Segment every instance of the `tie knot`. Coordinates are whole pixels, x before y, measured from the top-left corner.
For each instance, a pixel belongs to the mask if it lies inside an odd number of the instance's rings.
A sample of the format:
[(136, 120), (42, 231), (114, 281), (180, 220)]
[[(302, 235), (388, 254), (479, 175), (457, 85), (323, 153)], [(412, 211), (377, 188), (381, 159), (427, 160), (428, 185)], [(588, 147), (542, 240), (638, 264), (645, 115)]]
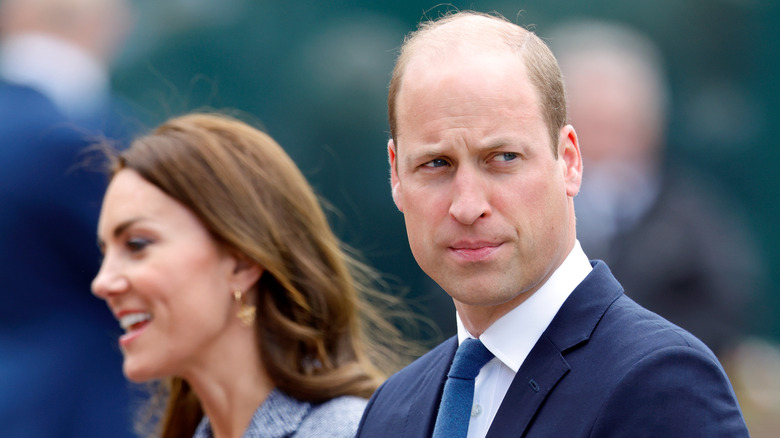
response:
[(469, 338), (462, 342), (456, 352), (448, 377), (467, 379), (473, 379), (478, 375), (481, 368), (495, 356), (477, 339)]

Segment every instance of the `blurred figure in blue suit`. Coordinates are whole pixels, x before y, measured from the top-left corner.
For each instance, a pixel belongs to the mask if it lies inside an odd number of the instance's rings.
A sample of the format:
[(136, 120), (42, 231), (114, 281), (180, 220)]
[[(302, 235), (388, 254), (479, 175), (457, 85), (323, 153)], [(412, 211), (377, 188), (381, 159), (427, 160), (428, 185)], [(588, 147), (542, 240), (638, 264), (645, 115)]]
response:
[(0, 278), (2, 302), (0, 309), (0, 423), (5, 437), (132, 437), (130, 388), (121, 374), (121, 356), (111, 336), (120, 329), (101, 303), (90, 295), (90, 282), (99, 268), (100, 257), (97, 248), (82, 243), (93, 239), (105, 180), (101, 173), (84, 169), (82, 151), (99, 137), (120, 137), (119, 127), (124, 124), (109, 93), (108, 64), (129, 27), (130, 19), (128, 6), (121, 0), (3, 0), (0, 4), (0, 200)]

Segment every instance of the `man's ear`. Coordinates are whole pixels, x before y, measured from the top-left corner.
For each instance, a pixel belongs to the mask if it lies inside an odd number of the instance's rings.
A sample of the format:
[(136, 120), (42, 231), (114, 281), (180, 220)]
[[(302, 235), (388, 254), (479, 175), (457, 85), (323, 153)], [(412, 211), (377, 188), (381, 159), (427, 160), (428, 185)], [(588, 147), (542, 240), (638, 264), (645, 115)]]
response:
[(397, 150), (392, 137), (388, 142), (388, 156), (390, 167), (390, 179), (392, 195), (394, 201), (399, 211), (403, 212), (403, 197), (400, 191), (400, 183), (398, 175), (397, 162)]
[(567, 195), (570, 197), (576, 196), (579, 192), (582, 180), (583, 166), (577, 134), (571, 125), (566, 125), (560, 132), (559, 139), (558, 150), (563, 169)]

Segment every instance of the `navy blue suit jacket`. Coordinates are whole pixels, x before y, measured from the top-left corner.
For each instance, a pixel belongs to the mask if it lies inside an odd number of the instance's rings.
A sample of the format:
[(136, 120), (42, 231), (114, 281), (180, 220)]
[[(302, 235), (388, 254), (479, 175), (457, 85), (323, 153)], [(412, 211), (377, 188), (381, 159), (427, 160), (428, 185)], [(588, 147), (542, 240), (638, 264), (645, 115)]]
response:
[[(628, 298), (603, 262), (595, 262), (593, 270), (565, 302), (518, 371), (490, 427), (487, 437), (687, 437), (748, 437), (748, 432), (730, 384), (722, 368), (710, 350), (692, 335), (640, 306)], [(452, 337), (393, 376), (379, 388), (370, 401), (362, 420), (358, 435), (366, 438), (431, 436), (444, 383), (457, 346), (457, 339)]]
[(106, 182), (105, 174), (80, 169), (81, 153), (91, 142), (84, 129), (63, 117), (48, 99), (33, 89), (0, 82), (0, 304), (0, 423), (5, 437), (133, 437), (129, 386), (121, 372), (122, 360), (116, 341), (120, 329), (103, 302), (90, 294), (90, 283), (99, 268), (100, 255), (95, 242), (97, 219)]

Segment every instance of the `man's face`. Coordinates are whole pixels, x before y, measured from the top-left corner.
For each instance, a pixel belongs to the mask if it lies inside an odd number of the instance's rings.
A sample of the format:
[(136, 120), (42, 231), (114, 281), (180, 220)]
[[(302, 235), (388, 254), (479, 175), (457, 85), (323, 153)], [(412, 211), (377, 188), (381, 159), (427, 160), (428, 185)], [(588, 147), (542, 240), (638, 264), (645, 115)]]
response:
[(407, 68), (397, 103), (397, 146), (390, 142), (389, 152), (393, 198), (404, 215), (411, 249), (421, 268), (453, 297), (462, 318), (472, 311), (482, 314), (490, 323), (522, 302), (545, 281), (567, 256), (574, 243), (574, 220), (571, 199), (580, 188), (581, 162), (575, 132), (568, 126), (562, 129), (558, 143), (559, 159), (554, 157), (547, 127), (541, 113), (537, 93), (528, 80), (525, 67), (519, 58), (510, 54), (470, 53), (453, 55), (442, 60), (413, 59)]

